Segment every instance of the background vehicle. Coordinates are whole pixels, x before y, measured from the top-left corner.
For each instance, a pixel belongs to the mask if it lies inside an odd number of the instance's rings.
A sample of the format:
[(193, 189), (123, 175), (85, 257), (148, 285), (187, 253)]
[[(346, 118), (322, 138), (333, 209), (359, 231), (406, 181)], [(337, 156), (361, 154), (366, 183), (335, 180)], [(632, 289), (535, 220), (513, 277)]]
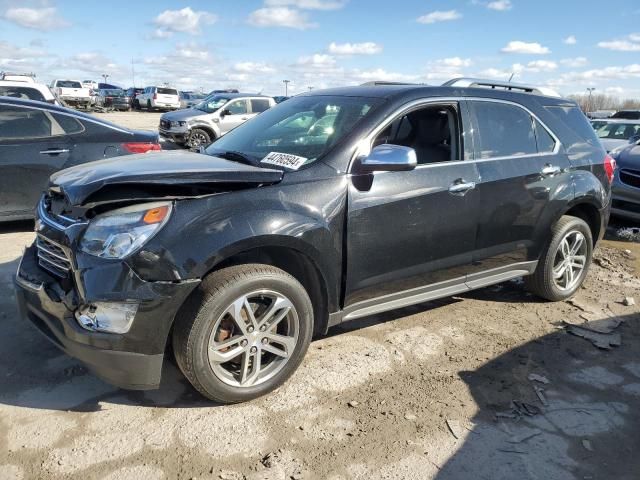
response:
[(0, 193), (0, 221), (32, 218), (37, 201), (47, 184), (50, 175), (66, 167), (105, 158), (160, 149), (157, 135), (150, 132), (131, 131), (87, 115), (65, 108), (34, 101), (2, 97), (0, 101)]
[(34, 100), (54, 104), (56, 104), (56, 100), (54, 96), (46, 85), (35, 83), (30, 83), (15, 81), (6, 81), (0, 80), (0, 96), (6, 96)]
[(640, 120), (632, 120), (612, 119), (605, 121), (599, 120), (598, 123), (592, 122), (594, 126), (596, 133), (600, 140), (606, 151), (609, 152), (617, 148), (640, 140)]
[(281, 103), (287, 100), (292, 97), (286, 96), (278, 96), (274, 97), (274, 99), (277, 104)]
[(98, 90), (98, 82), (97, 82), (90, 80), (83, 80), (82, 83), (83, 88), (88, 88), (92, 90)]
[[(296, 96), (224, 135), (202, 153), (165, 152), (129, 159), (112, 159), (66, 170), (55, 175), (39, 206), (39, 243), (27, 249), (16, 277), (18, 305), (61, 348), (87, 363), (100, 376), (124, 388), (154, 388), (159, 384), (167, 341), (171, 341), (178, 365), (196, 389), (213, 400), (231, 403), (258, 397), (282, 384), (300, 364), (312, 337), (341, 322), (468, 291), (525, 275), (528, 289), (547, 300), (566, 300), (580, 288), (590, 264), (594, 245), (602, 237), (609, 216), (610, 188), (615, 168), (578, 105), (528, 86), (456, 78), (439, 88), (416, 85), (371, 86), (315, 91)], [(39, 286), (44, 278), (77, 302), (63, 304)], [(44, 256), (51, 243), (60, 246), (64, 263), (56, 265)], [(54, 226), (59, 216), (70, 217), (65, 229)]]
[(73, 80), (58, 80), (53, 81), (51, 84), (51, 90), (56, 96), (68, 106), (78, 108), (83, 108), (87, 109), (92, 103), (91, 92), (89, 88), (84, 88), (79, 81)]
[(191, 108), (168, 113), (161, 116), (159, 130), (161, 136), (180, 145), (186, 145), (193, 148), (208, 144), (245, 122), (275, 105), (273, 98), (259, 95), (236, 93), (210, 95), (198, 104)]
[(180, 108), (180, 102), (178, 92), (176, 89), (163, 87), (152, 86), (150, 87), (146, 87), (142, 93), (137, 96), (138, 103), (140, 104), (141, 108), (145, 108), (150, 111), (155, 109), (172, 110), (176, 110)]
[(189, 108), (201, 102), (207, 96), (201, 93), (191, 92), (187, 92), (179, 91), (180, 105), (181, 109)]
[(25, 73), (21, 74), (15, 73), (2, 72), (0, 75), (0, 80), (9, 81), (13, 81), (27, 83), (36, 83), (35, 74), (31, 73)]
[(640, 142), (636, 141), (630, 145), (618, 149), (611, 153), (618, 165), (612, 187), (612, 214), (636, 221), (640, 221)]
[(621, 119), (640, 120), (640, 110), (622, 110), (613, 114), (610, 118), (615, 119)]
[(115, 89), (122, 89), (122, 87), (116, 85), (105, 83), (98, 83), (97, 85), (97, 89), (108, 89), (106, 90)]
[(141, 88), (131, 87), (126, 90), (125, 91), (125, 96), (129, 98), (129, 101), (132, 108), (136, 109), (140, 109), (140, 106), (137, 98), (139, 94), (143, 93), (145, 89)]
[(100, 89), (97, 93), (95, 104), (95, 106), (105, 108), (111, 108), (115, 110), (126, 111), (130, 110), (131, 106), (130, 102), (130, 98), (126, 96), (123, 90)]

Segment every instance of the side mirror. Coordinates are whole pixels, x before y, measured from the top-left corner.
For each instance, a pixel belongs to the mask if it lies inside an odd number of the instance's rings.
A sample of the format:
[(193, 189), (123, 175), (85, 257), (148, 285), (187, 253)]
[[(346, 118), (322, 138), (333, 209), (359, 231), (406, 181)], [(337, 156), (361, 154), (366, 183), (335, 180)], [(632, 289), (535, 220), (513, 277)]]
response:
[(232, 115), (232, 113), (229, 109), (225, 109), (220, 112), (220, 117), (222, 118), (228, 115)]
[(374, 147), (368, 156), (361, 157), (356, 160), (355, 170), (359, 173), (371, 173), (375, 171), (409, 171), (415, 169), (417, 162), (416, 151), (412, 148), (398, 145), (385, 144)]

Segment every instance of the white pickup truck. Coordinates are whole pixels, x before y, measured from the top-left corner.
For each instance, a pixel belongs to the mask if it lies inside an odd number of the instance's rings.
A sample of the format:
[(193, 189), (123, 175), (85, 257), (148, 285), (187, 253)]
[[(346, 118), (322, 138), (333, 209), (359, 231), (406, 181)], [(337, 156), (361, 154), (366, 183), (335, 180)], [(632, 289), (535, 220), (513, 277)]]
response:
[(57, 79), (52, 82), (50, 87), (53, 93), (69, 107), (82, 108), (86, 109), (90, 107), (92, 102), (91, 91), (88, 87), (84, 89), (80, 81), (72, 80), (65, 80)]

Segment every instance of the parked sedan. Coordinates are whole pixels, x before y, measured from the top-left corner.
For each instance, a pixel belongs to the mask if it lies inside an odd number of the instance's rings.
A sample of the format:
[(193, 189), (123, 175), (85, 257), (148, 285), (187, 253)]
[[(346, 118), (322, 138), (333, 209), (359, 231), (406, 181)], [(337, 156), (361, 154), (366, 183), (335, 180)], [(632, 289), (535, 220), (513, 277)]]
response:
[(105, 108), (110, 108), (117, 110), (128, 111), (131, 107), (131, 100), (122, 89), (100, 89), (97, 93), (95, 106)]
[(610, 152), (616, 148), (625, 146), (629, 143), (633, 143), (640, 139), (640, 120), (615, 120), (599, 120), (592, 122), (597, 135), (606, 151)]
[(640, 141), (610, 153), (616, 160), (618, 168), (616, 169), (612, 187), (612, 206), (611, 210), (612, 214), (634, 220), (640, 221)]
[(157, 134), (125, 129), (80, 112), (36, 101), (0, 97), (0, 221), (32, 218), (35, 206), (51, 174), (67, 167), (105, 158), (160, 149)]

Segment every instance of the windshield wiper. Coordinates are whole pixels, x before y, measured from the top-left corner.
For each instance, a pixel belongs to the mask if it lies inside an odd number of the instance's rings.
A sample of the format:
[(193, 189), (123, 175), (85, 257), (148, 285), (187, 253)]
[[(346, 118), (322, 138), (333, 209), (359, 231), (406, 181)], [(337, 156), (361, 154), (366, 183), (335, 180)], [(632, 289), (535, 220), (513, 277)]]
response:
[(251, 158), (247, 155), (241, 152), (235, 151), (223, 151), (221, 152), (213, 152), (212, 155), (216, 156), (230, 160), (235, 161), (249, 165), (254, 166), (254, 163)]

